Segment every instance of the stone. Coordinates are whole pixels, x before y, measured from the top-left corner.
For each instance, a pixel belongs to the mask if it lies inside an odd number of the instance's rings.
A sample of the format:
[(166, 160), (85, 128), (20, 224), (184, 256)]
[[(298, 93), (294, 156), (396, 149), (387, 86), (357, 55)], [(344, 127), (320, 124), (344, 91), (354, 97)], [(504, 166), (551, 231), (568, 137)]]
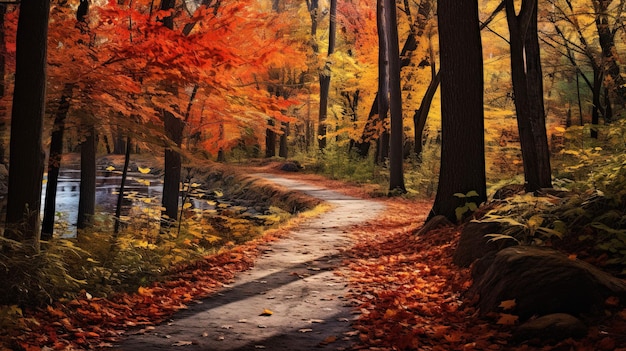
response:
[(458, 245), (453, 256), (453, 263), (461, 267), (468, 267), (476, 260), (481, 258), (490, 253), (495, 252), (510, 246), (516, 245), (515, 241), (511, 239), (502, 239), (494, 241), (489, 241), (489, 237), (484, 236), (488, 234), (500, 233), (503, 229), (501, 224), (493, 222), (470, 222), (464, 228), (461, 233)]
[(519, 316), (521, 322), (533, 316), (541, 316), (554, 313), (566, 313), (577, 315), (582, 313), (599, 314), (604, 313), (605, 301), (610, 296), (618, 297), (621, 302), (626, 300), (626, 282), (611, 275), (587, 263), (577, 259), (571, 259), (567, 256), (550, 248), (527, 246), (514, 246), (493, 253), (477, 261), (472, 270), (474, 284), (470, 292), (478, 294), (478, 306), (482, 314), (499, 311), (498, 307), (502, 301), (515, 299), (517, 305), (511, 313)]
[(569, 338), (583, 338), (587, 333), (587, 326), (579, 319), (569, 314), (561, 313), (556, 313), (539, 317), (528, 321), (520, 325), (512, 334), (512, 340), (517, 343), (529, 341), (541, 344), (548, 342), (557, 342)]

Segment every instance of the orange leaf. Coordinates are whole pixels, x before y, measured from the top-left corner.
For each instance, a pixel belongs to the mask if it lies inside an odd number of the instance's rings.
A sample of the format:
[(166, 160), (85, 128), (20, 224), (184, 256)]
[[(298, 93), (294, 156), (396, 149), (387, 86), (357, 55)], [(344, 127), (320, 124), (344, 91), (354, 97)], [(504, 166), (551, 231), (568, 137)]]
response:
[(500, 317), (497, 322), (497, 324), (502, 325), (515, 325), (520, 317), (511, 314), (499, 313)]
[(499, 306), (500, 307), (504, 310), (509, 310), (513, 309), (516, 305), (516, 300), (514, 299), (510, 300), (506, 300), (501, 302)]

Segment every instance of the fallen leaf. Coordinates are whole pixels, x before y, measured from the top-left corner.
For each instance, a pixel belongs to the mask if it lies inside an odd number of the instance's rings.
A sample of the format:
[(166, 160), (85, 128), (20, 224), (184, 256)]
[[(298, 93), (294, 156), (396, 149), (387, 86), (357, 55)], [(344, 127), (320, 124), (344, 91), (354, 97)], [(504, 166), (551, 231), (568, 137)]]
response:
[(326, 345), (335, 342), (337, 339), (337, 337), (335, 336), (330, 336), (326, 338), (319, 344), (322, 345)]
[(514, 299), (510, 300), (506, 300), (501, 302), (499, 306), (500, 307), (505, 311), (513, 309), (516, 305), (516, 300)]
[(273, 315), (273, 311), (272, 311), (268, 309), (264, 309), (262, 313), (261, 312), (260, 316), (269, 316)]
[(500, 316), (497, 322), (497, 324), (502, 325), (515, 325), (520, 317), (511, 314), (499, 313)]
[(304, 333), (311, 332), (314, 330), (309, 328), (308, 328), (305, 328), (297, 330), (301, 333)]

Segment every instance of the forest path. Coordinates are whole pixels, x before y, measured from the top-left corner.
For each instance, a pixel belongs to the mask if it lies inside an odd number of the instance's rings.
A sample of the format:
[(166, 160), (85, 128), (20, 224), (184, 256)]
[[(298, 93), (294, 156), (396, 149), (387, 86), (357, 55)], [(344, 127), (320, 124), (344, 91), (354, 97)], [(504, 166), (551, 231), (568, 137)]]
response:
[[(351, 248), (351, 243), (348, 234), (353, 226), (375, 219), (385, 206), (379, 202), (351, 197), (303, 182), (266, 173), (254, 175), (290, 189), (300, 191), (320, 199), (332, 206), (331, 210), (305, 221), (280, 240), (266, 244), (261, 249), (262, 255), (256, 260), (253, 268), (239, 274), (231, 285), (174, 316), (171, 322), (165, 323), (146, 333), (128, 336), (119, 346), (117, 350), (260, 350), (343, 350), (355, 341), (344, 333), (351, 331), (350, 322), (355, 316), (347, 298), (348, 284), (346, 277), (336, 274), (342, 262), (341, 250)], [(273, 312), (270, 316), (261, 316), (265, 308)]]

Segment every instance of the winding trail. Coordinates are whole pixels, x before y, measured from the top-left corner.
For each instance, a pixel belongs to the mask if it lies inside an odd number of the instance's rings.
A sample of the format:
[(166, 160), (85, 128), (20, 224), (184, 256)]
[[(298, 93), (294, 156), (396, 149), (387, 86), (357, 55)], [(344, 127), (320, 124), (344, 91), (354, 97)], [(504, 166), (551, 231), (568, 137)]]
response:
[[(302, 182), (270, 174), (262, 173), (254, 175), (290, 189), (300, 191), (320, 199), (331, 205), (332, 209), (316, 217), (309, 219), (293, 230), (284, 238), (261, 247), (263, 253), (256, 261), (252, 269), (239, 274), (232, 285), (225, 286), (222, 291), (175, 315), (171, 322), (160, 325), (146, 333), (131, 335), (122, 342), (117, 349), (126, 351), (143, 350), (294, 350), (342, 350), (348, 348), (354, 341), (350, 335), (350, 322), (355, 316), (346, 296), (348, 292), (347, 279), (335, 273), (343, 261), (339, 250), (351, 248), (351, 243), (348, 234), (352, 226), (372, 220), (384, 209), (384, 205), (378, 202), (355, 198)], [(264, 309), (272, 311), (271, 316), (260, 316)]]

